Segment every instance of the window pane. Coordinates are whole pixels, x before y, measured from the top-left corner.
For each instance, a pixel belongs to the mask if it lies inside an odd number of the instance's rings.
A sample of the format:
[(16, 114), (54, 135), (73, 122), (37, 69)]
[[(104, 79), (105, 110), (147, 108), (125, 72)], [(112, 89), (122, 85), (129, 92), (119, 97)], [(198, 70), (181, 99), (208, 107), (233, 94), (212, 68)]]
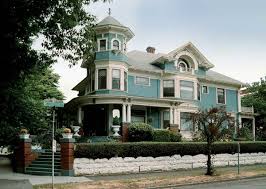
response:
[(112, 89), (120, 89), (120, 70), (118, 69), (113, 69), (112, 72)]
[(105, 40), (100, 40), (100, 51), (102, 51), (106, 50), (106, 40), (104, 39)]
[(180, 81), (180, 97), (186, 99), (194, 99), (194, 86), (193, 88), (194, 83), (190, 81)]
[(168, 126), (169, 128), (170, 120), (170, 116), (169, 111), (164, 111), (163, 114), (163, 127), (165, 130)]
[(174, 80), (167, 80), (163, 81), (163, 96), (166, 97), (174, 97)]
[(180, 130), (183, 131), (191, 131), (195, 130), (193, 128), (193, 123), (191, 119), (191, 113), (183, 112), (181, 112), (180, 115), (180, 121), (181, 125)]
[(217, 88), (218, 103), (225, 104), (225, 90), (220, 88)]
[(98, 89), (106, 89), (106, 69), (99, 69), (98, 74)]
[(127, 91), (127, 83), (128, 77), (127, 76), (127, 72), (124, 72), (124, 90)]
[(136, 76), (136, 84), (143, 85), (149, 85), (149, 78)]
[(114, 40), (113, 43), (113, 49), (118, 50), (119, 50), (119, 41), (118, 40)]
[(207, 94), (208, 92), (208, 87), (207, 86), (203, 86), (203, 93)]

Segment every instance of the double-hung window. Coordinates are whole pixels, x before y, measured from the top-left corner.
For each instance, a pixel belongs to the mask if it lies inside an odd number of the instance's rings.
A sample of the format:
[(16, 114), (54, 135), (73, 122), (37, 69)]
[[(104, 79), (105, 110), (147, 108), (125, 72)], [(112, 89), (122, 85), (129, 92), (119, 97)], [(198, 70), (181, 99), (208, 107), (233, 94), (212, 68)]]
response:
[(190, 100), (194, 99), (194, 82), (189, 81), (185, 81), (181, 80), (180, 83), (180, 97), (184, 99), (192, 99)]
[(101, 51), (105, 51), (107, 47), (106, 44), (106, 39), (103, 39), (99, 40), (99, 50)]
[(107, 70), (105, 69), (99, 69), (98, 72), (98, 89), (106, 89), (106, 85), (107, 81), (106, 83), (107, 74)]
[(174, 85), (174, 80), (164, 80), (163, 83), (163, 96), (166, 97), (173, 97), (175, 96), (174, 92), (175, 94)]
[(218, 104), (225, 104), (225, 89), (219, 88), (217, 88), (217, 100)]
[(208, 94), (208, 86), (202, 86), (202, 93), (207, 94)]
[(112, 69), (112, 89), (116, 89), (120, 90), (120, 69)]

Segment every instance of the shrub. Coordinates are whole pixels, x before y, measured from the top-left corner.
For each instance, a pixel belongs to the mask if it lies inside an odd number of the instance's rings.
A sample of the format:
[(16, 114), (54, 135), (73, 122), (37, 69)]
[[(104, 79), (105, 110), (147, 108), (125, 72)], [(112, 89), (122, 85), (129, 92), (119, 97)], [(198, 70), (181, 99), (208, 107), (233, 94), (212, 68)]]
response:
[[(145, 157), (149, 156), (153, 157), (166, 156), (171, 156), (176, 154), (185, 155), (189, 155), (206, 154), (206, 142), (183, 142), (179, 143), (163, 142), (142, 142), (138, 143), (100, 143), (90, 144), (86, 143), (82, 144), (77, 144), (75, 150), (75, 158), (90, 158), (94, 159), (101, 158), (124, 157), (138, 157), (140, 156)], [(266, 152), (266, 142), (241, 142), (240, 148), (241, 153), (247, 153)], [(232, 154), (237, 152), (237, 142), (220, 142), (218, 143), (214, 143), (213, 149), (213, 153), (216, 154), (227, 153)]]
[(154, 130), (153, 133), (153, 141), (160, 142), (180, 142), (182, 137), (180, 133), (177, 133), (177, 134), (169, 130), (163, 130), (159, 129), (161, 130)]
[(132, 123), (129, 127), (128, 131), (129, 137), (129, 141), (132, 142), (147, 141), (151, 141), (153, 138), (153, 129), (149, 124), (143, 123)]

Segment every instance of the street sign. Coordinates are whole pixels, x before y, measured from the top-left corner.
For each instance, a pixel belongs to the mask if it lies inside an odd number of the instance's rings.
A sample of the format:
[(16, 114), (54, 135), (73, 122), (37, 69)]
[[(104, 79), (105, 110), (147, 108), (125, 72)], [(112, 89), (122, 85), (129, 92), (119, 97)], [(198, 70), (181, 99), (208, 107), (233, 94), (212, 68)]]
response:
[(64, 107), (64, 103), (60, 100), (58, 100), (54, 98), (50, 99), (45, 99), (44, 102), (44, 106), (49, 107)]

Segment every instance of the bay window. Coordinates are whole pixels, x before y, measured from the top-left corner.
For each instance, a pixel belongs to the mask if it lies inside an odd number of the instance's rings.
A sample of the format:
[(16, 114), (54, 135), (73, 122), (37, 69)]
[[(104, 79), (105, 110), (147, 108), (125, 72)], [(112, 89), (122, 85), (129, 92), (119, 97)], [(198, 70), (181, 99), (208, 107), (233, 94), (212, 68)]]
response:
[(183, 131), (194, 131), (193, 123), (191, 117), (191, 113), (187, 112), (180, 112), (180, 130)]
[(124, 72), (124, 91), (127, 91), (127, 81), (128, 79), (127, 72)]
[(120, 69), (113, 69), (112, 72), (112, 89), (116, 89), (120, 90)]

